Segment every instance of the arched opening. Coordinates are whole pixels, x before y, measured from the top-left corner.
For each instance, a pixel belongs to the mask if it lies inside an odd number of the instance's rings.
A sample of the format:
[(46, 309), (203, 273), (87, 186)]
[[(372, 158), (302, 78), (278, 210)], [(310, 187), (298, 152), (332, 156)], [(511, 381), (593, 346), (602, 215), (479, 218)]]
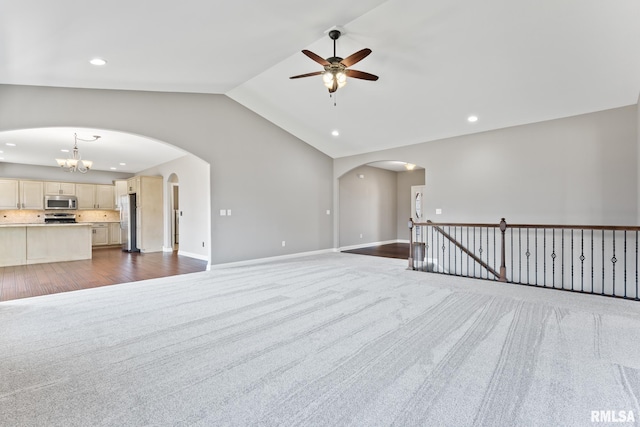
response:
[(169, 233), (170, 247), (173, 252), (179, 251), (180, 218), (179, 185), (179, 181), (178, 176), (172, 172), (167, 180), (168, 186), (167, 184), (168, 195), (167, 193), (168, 213), (167, 218), (169, 222)]
[(402, 256), (405, 256), (404, 245), (408, 255), (409, 231), (407, 225), (408, 219), (413, 216), (412, 191), (416, 191), (416, 187), (425, 187), (425, 168), (402, 161), (394, 160), (392, 161), (378, 161), (364, 164), (352, 169), (338, 178), (338, 200), (339, 206), (338, 229), (338, 246), (341, 251), (358, 251), (363, 254), (362, 248), (385, 247), (394, 251), (402, 251)]

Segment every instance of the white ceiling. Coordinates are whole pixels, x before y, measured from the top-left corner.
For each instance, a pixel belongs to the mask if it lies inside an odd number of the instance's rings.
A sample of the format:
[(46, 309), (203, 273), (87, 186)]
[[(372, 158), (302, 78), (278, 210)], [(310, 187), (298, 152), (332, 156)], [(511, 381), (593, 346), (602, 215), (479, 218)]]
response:
[[(130, 1), (62, 0), (0, 0), (0, 83), (114, 89), (197, 92), (225, 94), (332, 157), (338, 157), (635, 104), (640, 90), (640, 3), (636, 0), (546, 0), (522, 2), (503, 0), (398, 0), (326, 1), (275, 0), (267, 2), (234, 2), (147, 0)], [(380, 75), (378, 82), (350, 79), (346, 87), (338, 90), (335, 107), (319, 77), (291, 80), (288, 76), (321, 70), (321, 66), (299, 52), (306, 48), (324, 57), (332, 56), (332, 42), (323, 32), (336, 24), (346, 31), (337, 43), (337, 55), (344, 57), (365, 47), (374, 52), (352, 68)], [(100, 68), (87, 64), (92, 57), (103, 57), (109, 64)], [(471, 125), (465, 119), (472, 113), (480, 119)], [(331, 130), (339, 130), (339, 137), (331, 136)]]

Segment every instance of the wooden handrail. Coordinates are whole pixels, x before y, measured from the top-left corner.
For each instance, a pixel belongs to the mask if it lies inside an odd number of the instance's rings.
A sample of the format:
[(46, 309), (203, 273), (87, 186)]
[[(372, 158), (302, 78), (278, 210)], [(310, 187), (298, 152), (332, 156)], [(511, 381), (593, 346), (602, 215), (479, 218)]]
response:
[[(454, 238), (446, 232), (439, 226), (429, 220), (427, 222), (422, 224), (431, 226), (440, 233), (446, 238), (450, 241), (462, 251), (467, 254), (470, 258), (477, 262), (483, 267), (497, 278), (501, 278), (501, 275), (495, 270), (470, 251)], [(414, 225), (422, 225), (417, 223)]]
[[(640, 231), (640, 226), (621, 226), (585, 225), (550, 224), (549, 224), (508, 224), (507, 228), (547, 229), (573, 229), (596, 230), (633, 231)], [(417, 223), (419, 222), (414, 223), (414, 226), (437, 226), (476, 227), (499, 228), (501, 224), (471, 223), (450, 223), (446, 222), (436, 223), (429, 220), (427, 222)]]

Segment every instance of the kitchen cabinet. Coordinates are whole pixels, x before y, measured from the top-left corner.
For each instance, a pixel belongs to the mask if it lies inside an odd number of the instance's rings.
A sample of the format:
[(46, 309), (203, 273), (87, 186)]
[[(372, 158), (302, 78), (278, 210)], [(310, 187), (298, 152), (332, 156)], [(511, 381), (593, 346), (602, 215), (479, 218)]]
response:
[(120, 211), (121, 205), (121, 196), (128, 194), (128, 184), (127, 180), (115, 180), (114, 183), (114, 189), (115, 199), (114, 197), (115, 208)]
[(44, 196), (43, 181), (19, 181), (20, 193), (20, 208), (26, 209), (44, 210)]
[(44, 201), (43, 182), (37, 181), (0, 180), (0, 209), (31, 209), (40, 210), (44, 209)]
[(78, 201), (78, 209), (95, 209), (112, 210), (115, 208), (114, 199), (114, 185), (88, 184), (76, 184), (76, 193)]
[(44, 182), (44, 194), (49, 195), (76, 195), (76, 186), (74, 183), (60, 182)]
[(100, 246), (109, 244), (109, 223), (94, 223), (92, 226), (92, 246)]
[(140, 191), (141, 178), (140, 176), (136, 176), (136, 177), (129, 178), (127, 181), (128, 191), (129, 194), (138, 194)]
[(120, 224), (119, 222), (117, 223), (110, 223), (109, 226), (109, 244), (112, 245), (120, 245), (121, 243), (121, 233)]
[(19, 209), (19, 180), (0, 179), (0, 210)]

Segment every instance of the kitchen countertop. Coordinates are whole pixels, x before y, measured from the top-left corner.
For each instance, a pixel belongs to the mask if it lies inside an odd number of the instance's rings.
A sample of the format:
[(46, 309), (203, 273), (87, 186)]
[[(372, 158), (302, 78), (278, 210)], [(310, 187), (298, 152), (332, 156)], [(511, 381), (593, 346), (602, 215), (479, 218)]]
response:
[(40, 227), (44, 226), (51, 227), (68, 226), (66, 227), (72, 226), (70, 227), (79, 226), (92, 226), (94, 223), (86, 222), (79, 222), (75, 223), (54, 223), (50, 224), (40, 223), (14, 223), (0, 224), (0, 227)]

